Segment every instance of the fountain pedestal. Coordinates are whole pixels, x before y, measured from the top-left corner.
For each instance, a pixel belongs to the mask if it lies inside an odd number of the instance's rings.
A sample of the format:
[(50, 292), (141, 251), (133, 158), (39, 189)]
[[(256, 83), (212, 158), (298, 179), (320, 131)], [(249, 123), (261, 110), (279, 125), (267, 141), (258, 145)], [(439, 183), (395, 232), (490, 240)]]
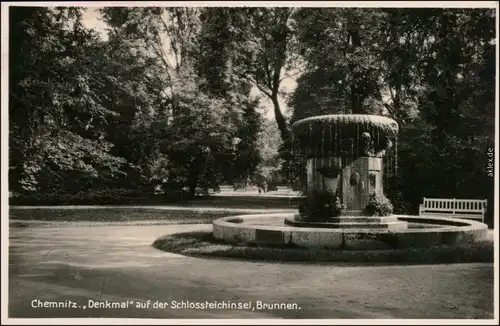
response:
[(318, 158), (310, 158), (307, 162), (307, 184), (308, 196), (313, 196), (315, 191), (330, 191), (339, 195), (341, 201), (347, 206), (343, 215), (336, 217), (331, 217), (326, 221), (307, 221), (299, 215), (286, 219), (285, 224), (293, 226), (356, 229), (375, 229), (402, 230), (407, 228), (407, 223), (399, 220), (394, 216), (363, 216), (363, 210), (369, 202), (371, 191), (383, 192), (383, 158), (362, 156), (350, 162), (346, 162), (340, 157)]
[(313, 191), (330, 191), (333, 193), (338, 193), (342, 202), (347, 204), (346, 215), (355, 216), (361, 215), (361, 212), (368, 202), (371, 190), (382, 191), (382, 158), (361, 157), (349, 163), (342, 167), (342, 160), (339, 156), (329, 158), (310, 158), (307, 163), (307, 185), (308, 195), (313, 195)]

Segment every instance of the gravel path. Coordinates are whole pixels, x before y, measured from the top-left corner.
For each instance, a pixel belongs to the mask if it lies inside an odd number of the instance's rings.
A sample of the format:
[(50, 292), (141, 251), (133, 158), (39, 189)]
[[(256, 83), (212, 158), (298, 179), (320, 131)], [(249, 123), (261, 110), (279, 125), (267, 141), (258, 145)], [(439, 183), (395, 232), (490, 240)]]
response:
[[(206, 229), (210, 229), (210, 225), (178, 225), (110, 226), (90, 227), (80, 226), (33, 228), (10, 228), (9, 269), (9, 316), (22, 318), (39, 317), (187, 318), (352, 318), (360, 319), (384, 318), (493, 318), (493, 264), (464, 264), (448, 265), (356, 267), (338, 264), (291, 264), (196, 258), (171, 254), (154, 249), (151, 245), (155, 239), (169, 233)], [(193, 303), (217, 302), (248, 303), (251, 309), (180, 309), (174, 304), (184, 300)], [(77, 303), (78, 308), (32, 308), (33, 304), (69, 300)], [(93, 309), (89, 300), (130, 304), (127, 308)], [(290, 309), (258, 309), (258, 301), (268, 303), (288, 303)], [(147, 300), (169, 303), (163, 308), (147, 306)], [(144, 303), (146, 307), (138, 308), (137, 303)]]

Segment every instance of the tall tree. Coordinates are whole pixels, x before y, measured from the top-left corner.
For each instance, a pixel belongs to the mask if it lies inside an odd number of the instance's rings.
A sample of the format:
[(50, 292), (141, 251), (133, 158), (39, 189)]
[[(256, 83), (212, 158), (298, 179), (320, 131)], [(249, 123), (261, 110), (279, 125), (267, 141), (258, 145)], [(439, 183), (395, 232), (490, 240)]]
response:
[(92, 185), (121, 175), (120, 169), (124, 161), (109, 154), (112, 145), (105, 140), (107, 121), (116, 116), (115, 112), (103, 106), (103, 99), (99, 89), (103, 81), (103, 75), (100, 67), (104, 59), (104, 47), (96, 34), (83, 28), (81, 21), (83, 11), (78, 8), (12, 7), (10, 11), (10, 103), (9, 107), (10, 121), (10, 173), (11, 187), (16, 191), (75, 191), (88, 189)]
[(441, 182), (442, 190), (456, 196), (467, 193), (472, 189), (477, 189), (478, 194), (486, 195), (470, 177), (470, 173), (474, 174), (477, 182), (486, 175), (485, 164), (466, 167), (472, 158), (478, 162), (484, 161), (486, 149), (493, 145), (494, 125), (492, 118), (494, 114), (494, 73), (495, 69), (494, 50), (494, 11), (482, 9), (447, 9), (434, 16), (432, 22), (435, 32), (429, 40), (423, 59), (423, 79), (424, 89), (419, 98), (421, 117), (433, 126), (431, 133), (432, 141), (441, 151), (440, 155), (444, 161), (441, 168), (448, 177)]
[[(103, 10), (104, 17), (114, 32), (130, 43), (132, 48), (148, 56), (150, 64), (156, 69), (147, 73), (149, 80), (152, 76), (158, 80), (154, 84), (158, 92), (164, 95), (164, 99), (161, 112), (157, 109), (153, 116), (163, 115), (163, 118), (153, 124), (159, 131), (154, 134), (159, 143), (159, 153), (166, 155), (167, 165), (165, 178), (167, 187), (180, 188), (187, 186), (192, 195), (198, 185), (216, 185), (217, 178), (220, 173), (220, 163), (224, 155), (223, 149), (231, 144), (231, 134), (234, 135), (234, 124), (240, 120), (241, 112), (231, 109), (231, 102), (206, 90), (206, 80), (196, 73), (200, 29), (200, 10), (196, 8), (145, 8), (107, 8)], [(189, 130), (193, 135), (186, 134)]]
[(261, 159), (258, 147), (258, 135), (261, 129), (262, 119), (257, 110), (261, 99), (251, 96), (252, 85), (250, 81), (235, 74), (233, 67), (235, 49), (237, 49), (241, 36), (234, 27), (235, 22), (240, 18), (232, 8), (216, 7), (217, 8), (208, 7), (201, 10), (200, 18), (202, 26), (196, 42), (197, 48), (195, 59), (196, 70), (201, 79), (203, 91), (217, 98), (224, 99), (235, 113), (241, 114), (241, 119), (237, 119), (234, 137), (234, 146), (228, 147), (225, 154), (220, 163), (225, 181), (230, 183), (241, 180), (254, 173)]
[(235, 74), (250, 81), (266, 96), (270, 99), (273, 105), (275, 118), (283, 141), (288, 140), (290, 131), (279, 102), (282, 81), (286, 78), (293, 65), (294, 61), (290, 53), (290, 46), (293, 36), (290, 26), (290, 20), (294, 8), (283, 7), (263, 8), (233, 8), (234, 14), (237, 18), (233, 20), (233, 27), (239, 40), (236, 44), (233, 63)]

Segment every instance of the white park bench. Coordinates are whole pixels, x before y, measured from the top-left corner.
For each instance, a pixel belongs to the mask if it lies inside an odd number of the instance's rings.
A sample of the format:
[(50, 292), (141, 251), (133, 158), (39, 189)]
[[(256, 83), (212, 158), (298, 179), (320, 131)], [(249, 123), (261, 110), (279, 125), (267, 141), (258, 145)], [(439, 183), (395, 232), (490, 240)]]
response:
[(487, 200), (459, 199), (451, 199), (429, 198), (424, 197), (423, 202), (419, 207), (419, 215), (443, 215), (458, 218), (481, 220), (484, 224), (484, 217), (486, 210)]
[(277, 186), (276, 188), (277, 192), (282, 193), (288, 193), (292, 191), (292, 189), (290, 187), (286, 186)]
[(220, 192), (230, 192), (234, 191), (234, 187), (231, 185), (221, 185), (223, 186), (219, 186)]
[(195, 196), (207, 196), (211, 194), (210, 190), (208, 189), (203, 188), (199, 187), (196, 187), (195, 190)]

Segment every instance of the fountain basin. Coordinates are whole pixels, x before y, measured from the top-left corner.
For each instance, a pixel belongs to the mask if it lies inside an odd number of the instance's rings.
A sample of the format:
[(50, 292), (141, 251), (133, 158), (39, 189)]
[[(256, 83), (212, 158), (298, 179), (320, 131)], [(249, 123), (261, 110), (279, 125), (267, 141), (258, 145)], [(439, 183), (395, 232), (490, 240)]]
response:
[(395, 216), (376, 217), (358, 216), (342, 216), (330, 218), (327, 222), (302, 221), (300, 215), (296, 214), (293, 218), (285, 217), (284, 223), (289, 226), (302, 227), (331, 228), (342, 229), (342, 228), (363, 229), (386, 229), (394, 231), (407, 229), (408, 223), (400, 220)]
[(352, 228), (302, 227), (283, 225), (285, 220), (294, 220), (294, 214), (286, 213), (277, 213), (275, 214), (261, 214), (230, 216), (218, 219), (213, 222), (213, 237), (231, 244), (243, 244), (293, 246), (309, 248), (346, 249), (360, 250), (418, 248), (429, 248), (442, 245), (462, 245), (485, 241), (489, 238), (487, 225), (476, 221), (443, 217), (428, 217), (396, 215), (398, 221), (407, 223), (407, 229), (395, 230), (384, 228), (356, 229)]

